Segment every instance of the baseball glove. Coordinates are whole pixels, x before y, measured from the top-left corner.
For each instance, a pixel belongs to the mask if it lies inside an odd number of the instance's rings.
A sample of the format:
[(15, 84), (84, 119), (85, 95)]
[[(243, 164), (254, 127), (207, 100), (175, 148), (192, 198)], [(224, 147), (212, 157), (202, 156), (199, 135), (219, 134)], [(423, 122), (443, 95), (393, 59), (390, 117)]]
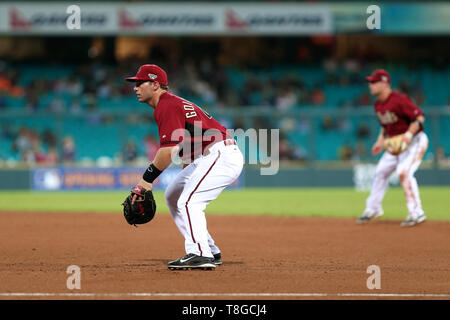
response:
[[(151, 190), (147, 190), (140, 186), (136, 186), (131, 192), (122, 204), (123, 206), (123, 211), (125, 219), (130, 225), (144, 224), (152, 220), (155, 214), (156, 210), (156, 204)], [(133, 202), (133, 197), (136, 196), (134, 203)]]
[(384, 148), (385, 150), (393, 155), (397, 155), (403, 152), (408, 148), (409, 144), (410, 143), (406, 142), (404, 138), (403, 139), (404, 134), (400, 134), (386, 139), (384, 141)]

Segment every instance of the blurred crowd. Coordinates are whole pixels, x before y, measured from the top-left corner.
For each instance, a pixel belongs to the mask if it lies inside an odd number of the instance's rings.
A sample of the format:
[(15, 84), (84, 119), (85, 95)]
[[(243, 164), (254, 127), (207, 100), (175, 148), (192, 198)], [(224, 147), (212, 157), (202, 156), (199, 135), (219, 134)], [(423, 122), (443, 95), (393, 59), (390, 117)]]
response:
[[(276, 78), (258, 76), (261, 70), (242, 69), (243, 83), (239, 88), (235, 88), (226, 66), (215, 63), (207, 57), (195, 63), (189, 60), (168, 65), (166, 69), (169, 75), (169, 87), (171, 91), (188, 99), (193, 99), (204, 107), (257, 106), (268, 106), (282, 110), (304, 106), (323, 106), (329, 98), (323, 89), (329, 86), (340, 87), (344, 89), (349, 86), (360, 85), (364, 88), (365, 69), (358, 62), (350, 60), (339, 65), (335, 60), (328, 60), (318, 67), (326, 73), (325, 79), (307, 85), (303, 75), (295, 72)], [(0, 110), (8, 108), (7, 96), (25, 98), (25, 106), (28, 111), (70, 112), (76, 114), (86, 110), (95, 109), (97, 99), (121, 98), (133, 96), (132, 85), (124, 81), (124, 77), (135, 74), (140, 62), (124, 62), (114, 66), (96, 63), (82, 64), (74, 68), (72, 73), (65, 77), (56, 79), (36, 78), (21, 86), (22, 69), (7, 67), (6, 63), (0, 63)], [(399, 81), (396, 89), (409, 95), (419, 104), (426, 103), (421, 82), (410, 83), (405, 77)], [(372, 105), (374, 101), (366, 89), (339, 102), (340, 107), (355, 107)], [(52, 98), (49, 102), (41, 98), (52, 93)], [(70, 102), (62, 97), (70, 96)]]
[[(67, 165), (74, 165), (77, 161), (77, 152), (75, 143), (75, 139), (68, 134), (60, 139), (53, 129), (45, 129), (41, 131), (24, 126), (17, 128), (13, 128), (7, 123), (3, 123), (1, 127), (0, 138), (3, 142), (7, 142), (10, 146), (10, 150), (9, 155), (13, 155), (20, 162), (28, 165), (51, 166), (60, 164)], [(149, 161), (153, 160), (159, 147), (159, 141), (149, 134), (144, 137), (143, 141), (137, 142), (142, 144), (141, 148), (131, 139), (126, 142), (122, 150), (118, 154), (114, 155), (120, 163), (127, 164), (137, 164), (139, 158)], [(4, 160), (8, 159), (8, 155), (0, 153), (0, 160)]]
[(52, 130), (48, 129), (39, 132), (25, 126), (21, 126), (17, 129), (12, 128), (9, 124), (3, 123), (0, 136), (3, 141), (11, 141), (11, 153), (16, 154), (21, 162), (28, 164), (49, 165), (49, 166), (61, 163), (66, 164), (73, 164), (75, 161), (75, 145), (72, 137), (68, 136), (59, 141), (56, 134)]
[[(206, 56), (198, 61), (187, 60), (180, 62), (167, 63), (170, 90), (207, 108), (237, 106), (243, 107), (256, 106), (271, 107), (281, 111), (304, 106), (322, 107), (326, 104), (328, 98), (324, 88), (331, 86), (344, 88), (364, 84), (365, 70), (357, 61), (350, 60), (339, 64), (333, 60), (325, 60), (320, 67), (326, 74), (325, 78), (312, 84), (307, 82), (301, 73), (292, 72), (280, 78), (260, 77), (261, 70), (248, 68), (240, 70), (244, 76), (240, 88), (236, 89), (229, 77), (229, 71), (226, 66), (214, 62)], [(110, 99), (128, 97), (133, 97), (132, 84), (125, 82), (124, 77), (134, 75), (142, 61), (130, 61), (112, 65), (93, 62), (75, 66), (67, 76), (54, 79), (43, 78), (34, 78), (25, 85), (21, 85), (23, 70), (0, 62), (0, 112), (9, 109), (7, 97), (23, 98), (26, 112), (45, 111), (60, 114), (84, 115), (88, 124), (100, 124), (108, 122), (108, 117), (98, 112), (97, 99)], [(3, 124), (1, 136), (11, 142), (12, 150), (20, 155), (21, 162), (49, 165), (60, 163), (69, 164), (75, 161), (76, 149), (73, 137), (57, 138), (57, 134), (49, 130), (38, 132), (32, 128), (22, 127), (15, 131)], [(330, 115), (321, 120), (320, 131), (338, 134), (344, 132), (352, 132), (355, 143), (346, 143), (338, 147), (336, 158), (346, 161), (367, 159), (370, 155), (367, 141), (377, 133), (372, 132), (366, 123), (362, 123), (356, 128), (345, 118), (337, 118)], [(120, 152), (123, 163), (133, 163), (140, 155), (152, 159), (152, 153), (159, 144), (147, 137), (143, 143), (146, 151), (140, 152), (134, 141), (128, 141)], [(280, 140), (280, 160), (293, 160), (304, 161), (308, 159), (307, 145), (296, 144), (285, 135)], [(421, 81), (413, 82), (405, 78), (399, 80), (395, 89), (407, 94), (419, 105), (426, 103)], [(373, 105), (374, 98), (369, 95), (367, 90), (362, 90), (356, 95), (341, 101), (339, 107), (353, 108)], [(299, 132), (310, 134), (313, 126), (304, 119), (296, 119), (294, 124), (288, 124), (291, 119), (282, 122), (282, 133), (289, 130), (289, 125)], [(47, 95), (53, 95), (51, 99), (42, 99)], [(237, 126), (237, 122), (229, 125)]]

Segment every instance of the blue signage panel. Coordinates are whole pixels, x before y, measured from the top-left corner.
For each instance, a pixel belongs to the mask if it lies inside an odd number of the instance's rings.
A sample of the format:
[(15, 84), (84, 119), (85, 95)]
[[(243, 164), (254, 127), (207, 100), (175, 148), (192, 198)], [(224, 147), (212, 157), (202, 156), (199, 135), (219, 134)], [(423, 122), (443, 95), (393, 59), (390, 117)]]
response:
[[(45, 190), (49, 191), (64, 190), (112, 190), (131, 189), (137, 184), (146, 168), (127, 167), (111, 168), (44, 168), (34, 169), (32, 173), (32, 190)], [(153, 184), (153, 189), (165, 189), (173, 180), (180, 171), (180, 168), (168, 168), (157, 178)], [(230, 187), (234, 188), (242, 186), (242, 181), (238, 180)]]

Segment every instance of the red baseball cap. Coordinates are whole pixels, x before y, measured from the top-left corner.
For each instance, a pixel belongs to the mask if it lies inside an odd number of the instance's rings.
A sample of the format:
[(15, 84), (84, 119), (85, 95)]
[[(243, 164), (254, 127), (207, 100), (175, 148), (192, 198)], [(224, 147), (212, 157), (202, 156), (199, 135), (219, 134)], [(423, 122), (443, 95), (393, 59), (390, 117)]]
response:
[(166, 73), (163, 69), (156, 65), (152, 64), (145, 64), (147, 65), (142, 65), (139, 69), (136, 75), (137, 76), (125, 78), (127, 79), (126, 80), (131, 82), (142, 81), (151, 81), (160, 83), (161, 85), (168, 86), (167, 75)]
[(376, 69), (378, 70), (374, 70), (371, 75), (365, 78), (367, 81), (372, 82), (376, 82), (381, 81), (389, 83), (391, 82), (391, 79), (389, 74), (386, 70), (380, 69)]

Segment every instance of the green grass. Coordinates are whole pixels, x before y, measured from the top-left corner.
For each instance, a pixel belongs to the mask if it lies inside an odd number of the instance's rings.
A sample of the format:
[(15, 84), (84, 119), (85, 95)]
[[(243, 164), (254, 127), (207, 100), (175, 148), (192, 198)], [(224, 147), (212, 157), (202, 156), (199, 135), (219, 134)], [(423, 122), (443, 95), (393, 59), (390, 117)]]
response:
[[(364, 209), (367, 192), (357, 192), (350, 188), (248, 188), (248, 189), (224, 191), (220, 196), (208, 206), (207, 212), (211, 214), (230, 214), (304, 216), (345, 217), (358, 217)], [(121, 205), (128, 192), (42, 192), (2, 191), (0, 195), (0, 210), (19, 211), (83, 212), (121, 212)], [(428, 218), (434, 220), (450, 220), (450, 187), (421, 187), (421, 196), (424, 208)], [(406, 216), (406, 207), (402, 188), (389, 188), (383, 203), (385, 213), (384, 218), (401, 219)], [(168, 209), (165, 204), (163, 191), (156, 191), (155, 195), (159, 213), (168, 213)]]

